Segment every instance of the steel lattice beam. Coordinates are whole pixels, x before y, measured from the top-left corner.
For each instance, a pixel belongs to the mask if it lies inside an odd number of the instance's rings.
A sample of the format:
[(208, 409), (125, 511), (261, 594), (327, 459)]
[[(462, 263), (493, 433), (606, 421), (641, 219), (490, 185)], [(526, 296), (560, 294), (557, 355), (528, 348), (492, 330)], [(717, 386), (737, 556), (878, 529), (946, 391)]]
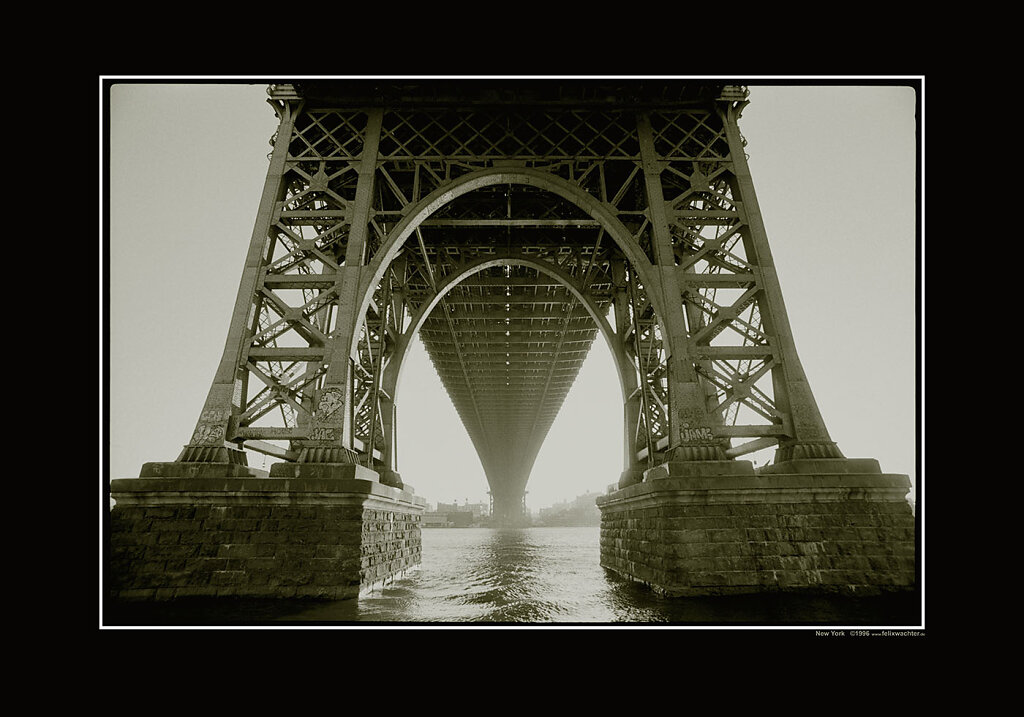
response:
[[(519, 503), (534, 460), (594, 340), (601, 331), (611, 343), (625, 391), (627, 468), (662, 460), (724, 460), (777, 440), (787, 452), (837, 456), (799, 366), (736, 123), (747, 98), (743, 88), (707, 83), (649, 82), (431, 83), (314, 81), (269, 87), (270, 100), (281, 121), (224, 356), (183, 461), (202, 460), (245, 442), (292, 461), (357, 459), (384, 472), (393, 468), (395, 378), (412, 330), (417, 332), (481, 457), (493, 492), (509, 505)], [(266, 442), (289, 440), (287, 449)]]

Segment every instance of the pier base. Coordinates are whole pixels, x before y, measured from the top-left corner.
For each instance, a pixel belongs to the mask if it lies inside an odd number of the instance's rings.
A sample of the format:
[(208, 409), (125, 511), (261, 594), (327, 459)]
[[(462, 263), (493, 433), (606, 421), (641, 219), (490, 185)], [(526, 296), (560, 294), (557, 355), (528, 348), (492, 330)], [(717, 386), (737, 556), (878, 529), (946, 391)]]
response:
[(261, 477), (159, 477), (112, 480), (111, 495), (116, 503), (110, 514), (110, 551), (107, 574), (107, 595), (115, 600), (170, 600), (189, 597), (302, 598), (333, 600), (352, 598), (400, 575), (421, 561), (420, 523), (426, 501), (405, 490), (380, 483), (376, 473), (357, 464), (335, 469), (331, 476)]
[(672, 597), (774, 592), (792, 592), (870, 595), (915, 589), (915, 518), (905, 497), (912, 486), (907, 475), (881, 474), (876, 461), (860, 459), (806, 462), (793, 461), (755, 473), (748, 461), (735, 461), (716, 472), (695, 463), (668, 463), (645, 472), (643, 481), (614, 491), (596, 500), (601, 512), (601, 566), (648, 585), (658, 593)]

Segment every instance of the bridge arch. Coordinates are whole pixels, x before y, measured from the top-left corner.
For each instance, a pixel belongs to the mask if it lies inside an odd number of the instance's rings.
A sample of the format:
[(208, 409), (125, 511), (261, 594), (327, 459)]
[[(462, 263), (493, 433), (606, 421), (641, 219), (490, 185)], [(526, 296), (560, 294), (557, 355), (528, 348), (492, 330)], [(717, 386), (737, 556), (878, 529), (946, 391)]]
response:
[[(382, 376), (382, 387), (394, 409), (401, 401), (401, 382), (410, 346), (424, 324), (446, 296), (468, 279), (495, 267), (513, 266), (530, 268), (554, 280), (568, 291), (583, 307), (606, 342), (612, 356), (620, 389), (620, 405), (623, 410), (621, 431), (624, 440), (623, 471), (631, 468), (636, 449), (636, 439), (630, 432), (627, 405), (635, 393), (638, 382), (636, 368), (626, 353), (624, 344), (598, 306), (575, 281), (569, 273), (547, 262), (523, 253), (508, 252), (501, 256), (490, 256), (478, 259), (461, 267), (437, 284), (434, 295), (420, 306), (400, 335)], [(386, 456), (382, 456), (382, 463), (393, 469), (395, 465), (395, 456), (388, 447)]]
[(531, 258), (523, 254), (511, 253), (507, 256), (483, 258), (469, 264), (461, 270), (448, 276), (437, 286), (435, 295), (418, 310), (401, 336), (384, 378), (385, 386), (395, 398), (403, 369), (405, 356), (414, 336), (443, 297), (468, 278), (489, 268), (501, 266), (522, 266), (534, 269), (554, 279), (570, 291), (586, 310), (607, 342), (613, 356), (624, 404), (636, 384), (635, 369), (625, 353), (620, 339), (594, 304), (575, 283), (570, 275), (549, 263)]
[[(385, 273), (418, 226), (435, 212), (459, 197), (481, 188), (498, 184), (518, 184), (532, 186), (549, 191), (576, 205), (599, 223), (619, 248), (645, 287), (664, 336), (668, 335), (664, 321), (665, 309), (660, 278), (630, 232), (610, 208), (578, 185), (544, 171), (523, 167), (491, 167), (468, 173), (435, 190), (415, 204), (395, 226), (365, 269), (360, 282), (358, 295), (360, 300), (356, 316), (357, 326), (361, 323), (369, 308), (375, 288), (383, 278)], [(349, 355), (356, 353), (359, 337), (357, 329), (352, 335)]]

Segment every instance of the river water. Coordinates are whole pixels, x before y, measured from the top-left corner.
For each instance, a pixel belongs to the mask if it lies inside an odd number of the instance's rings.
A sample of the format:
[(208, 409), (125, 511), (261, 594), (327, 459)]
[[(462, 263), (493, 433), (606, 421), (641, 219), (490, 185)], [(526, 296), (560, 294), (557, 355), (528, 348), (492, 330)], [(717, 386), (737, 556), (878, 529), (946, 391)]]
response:
[(319, 626), (493, 627), (532, 626), (736, 628), (766, 629), (838, 626), (908, 627), (920, 625), (919, 598), (909, 595), (872, 598), (803, 597), (774, 595), (671, 599), (660, 597), (647, 587), (611, 573), (599, 565), (599, 527), (535, 527), (520, 529), (463, 528), (422, 530), (422, 564), (398, 579), (355, 600), (327, 602), (303, 601), (192, 600), (168, 605), (146, 604), (106, 606), (103, 625), (131, 627), (188, 626), (314, 627)]

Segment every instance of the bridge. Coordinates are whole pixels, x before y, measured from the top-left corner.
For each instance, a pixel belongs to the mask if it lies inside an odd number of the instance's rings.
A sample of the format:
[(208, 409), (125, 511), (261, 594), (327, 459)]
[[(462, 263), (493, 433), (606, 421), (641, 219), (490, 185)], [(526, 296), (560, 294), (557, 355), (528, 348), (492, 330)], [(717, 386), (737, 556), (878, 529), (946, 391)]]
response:
[[(406, 351), (418, 335), (480, 456), (499, 523), (512, 526), (524, 522), (524, 496), (536, 456), (594, 340), (608, 341), (620, 380), (625, 465), (610, 479), (619, 489), (602, 499), (602, 565), (671, 594), (821, 587), (822, 564), (802, 552), (779, 584), (782, 555), (753, 556), (751, 544), (785, 543), (781, 538), (752, 541), (746, 531), (778, 529), (778, 517), (810, 502), (830, 504), (804, 543), (822, 543), (820, 532), (840, 513), (875, 532), (858, 555), (886, 557), (874, 571), (831, 563), (828, 587), (913, 585), (913, 520), (899, 506), (910, 482), (881, 472), (874, 460), (845, 458), (828, 434), (798, 358), (738, 128), (748, 94), (743, 86), (682, 82), (556, 81), (500, 82), (307, 81), (268, 87), (268, 101), (279, 119), (263, 193), (221, 360), (189, 441), (174, 461), (147, 463), (135, 481), (114, 481), (116, 588), (121, 595), (148, 597), (221, 594), (347, 596), (418, 563), (418, 499), (395, 469), (397, 388)], [(176, 525), (178, 545), (193, 545), (171, 561), (138, 540), (137, 525)], [(259, 538), (270, 524), (298, 536), (315, 524), (327, 537), (306, 555), (285, 536), (288, 549), (270, 549)], [(699, 524), (709, 547), (693, 562), (664, 566), (681, 534)], [(742, 456), (775, 446), (775, 462), (756, 474)], [(245, 448), (279, 458), (268, 474), (248, 466)], [(734, 517), (711, 523), (710, 503), (732, 505)], [(706, 567), (726, 536), (732, 562)], [(321, 574), (291, 568), (309, 560), (334, 560)], [(652, 550), (638, 535), (644, 530), (663, 532)]]

